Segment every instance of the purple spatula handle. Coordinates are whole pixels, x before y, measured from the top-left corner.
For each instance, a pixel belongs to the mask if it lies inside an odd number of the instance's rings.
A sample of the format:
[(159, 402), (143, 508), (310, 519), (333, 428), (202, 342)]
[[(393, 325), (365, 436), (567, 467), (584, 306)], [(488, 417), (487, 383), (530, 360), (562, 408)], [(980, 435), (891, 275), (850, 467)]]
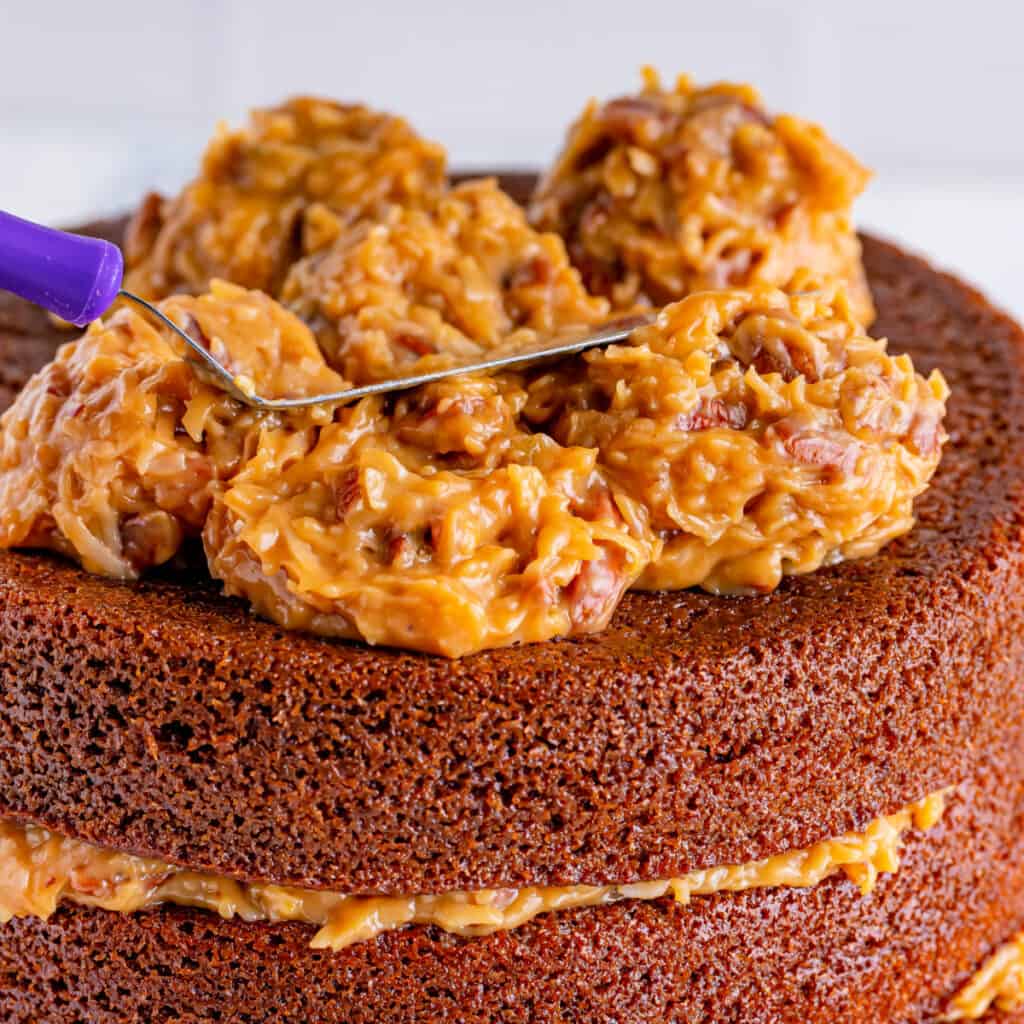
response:
[(119, 248), (108, 241), (64, 232), (37, 224), (0, 211), (0, 289), (9, 291), (40, 305), (72, 324), (83, 326), (102, 315), (116, 298), (123, 276), (123, 258)]

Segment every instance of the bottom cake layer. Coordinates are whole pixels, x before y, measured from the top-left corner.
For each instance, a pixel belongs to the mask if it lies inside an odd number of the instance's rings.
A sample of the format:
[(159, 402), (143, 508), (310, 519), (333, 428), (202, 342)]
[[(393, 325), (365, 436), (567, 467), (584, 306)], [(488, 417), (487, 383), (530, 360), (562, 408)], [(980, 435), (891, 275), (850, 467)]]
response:
[[(1000, 943), (1024, 926), (1024, 802), (1017, 758), (1006, 750), (983, 759), (976, 777), (958, 785), (945, 818), (931, 832), (910, 837), (899, 873), (884, 877), (868, 896), (839, 875), (808, 889), (769, 889), (696, 898), (686, 907), (667, 901), (634, 901), (544, 915), (515, 930), (464, 940), (430, 928), (411, 927), (335, 953), (309, 949), (311, 928), (297, 924), (250, 924), (200, 911), (165, 908), (130, 915), (65, 905), (48, 921), (19, 918), (0, 929), (0, 1018), (12, 1024), (140, 1024), (153, 1022), (267, 1024), (410, 1024), (427, 1020), (545, 1024), (565, 1021), (664, 1024), (675, 1021), (744, 1024), (874, 1024), (936, 1020), (949, 1009), (949, 1001)], [(987, 1021), (1024, 1020), (1024, 1015), (989, 1014)]]

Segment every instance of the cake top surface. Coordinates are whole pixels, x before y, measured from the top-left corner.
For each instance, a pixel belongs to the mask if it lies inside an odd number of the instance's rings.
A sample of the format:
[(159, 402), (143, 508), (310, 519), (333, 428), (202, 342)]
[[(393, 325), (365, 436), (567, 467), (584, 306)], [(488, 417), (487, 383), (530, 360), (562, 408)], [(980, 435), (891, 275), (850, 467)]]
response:
[[(128, 580), (186, 558), (199, 539), (209, 573), (259, 614), (289, 629), (450, 656), (602, 631), (629, 588), (766, 593), (788, 575), (872, 554), (913, 526), (913, 502), (927, 486), (942, 454), (947, 387), (938, 370), (926, 378), (865, 326), (872, 313), (849, 209), (867, 174), (819, 129), (790, 116), (771, 117), (749, 86), (679, 84), (670, 91), (649, 75), (640, 94), (587, 109), (533, 199), (533, 218), (492, 179), (447, 185), (437, 148), (399, 119), (360, 107), (302, 97), (254, 114), (245, 129), (217, 133), (194, 180), (174, 199), (141, 207), (129, 229), (129, 284), (162, 299), (163, 313), (224, 366), (242, 390), (274, 398), (311, 396), (535, 344), (545, 337), (602, 324), (642, 270), (660, 283), (633, 287), (628, 308), (668, 301), (655, 320), (616, 345), (564, 359), (558, 367), (461, 376), (335, 409), (256, 411), (217, 392), (193, 366), (179, 336), (134, 309), (121, 309), (69, 344), (26, 387), (0, 422), (0, 547), (49, 547), (97, 572)], [(609, 265), (591, 282), (609, 295), (591, 295), (583, 283), (598, 250)], [(656, 238), (657, 256), (638, 245)]]

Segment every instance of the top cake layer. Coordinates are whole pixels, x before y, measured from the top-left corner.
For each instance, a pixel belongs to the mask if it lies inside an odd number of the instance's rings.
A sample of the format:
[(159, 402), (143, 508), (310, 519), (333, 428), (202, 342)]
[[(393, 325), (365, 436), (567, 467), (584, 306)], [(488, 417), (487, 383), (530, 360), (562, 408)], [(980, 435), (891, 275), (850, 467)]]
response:
[[(620, 882), (677, 875), (704, 865), (750, 861), (847, 831), (965, 776), (972, 754), (999, 732), (1006, 711), (1016, 707), (1021, 609), (1018, 502), (1022, 480), (1021, 334), (977, 295), (885, 245), (868, 242), (867, 263), (881, 317), (876, 332), (912, 354), (924, 372), (941, 364), (951, 383), (950, 445), (912, 533), (871, 559), (788, 580), (771, 596), (722, 599), (694, 593), (628, 595), (606, 633), (590, 638), (480, 654), (455, 663), (284, 634), (203, 585), (163, 579), (122, 587), (35, 554), (2, 558), (4, 701), (0, 709), (0, 811), (85, 839), (239, 877), (356, 892), (425, 892), (535, 883)], [(4, 322), (32, 325), (24, 311), (7, 306)]]

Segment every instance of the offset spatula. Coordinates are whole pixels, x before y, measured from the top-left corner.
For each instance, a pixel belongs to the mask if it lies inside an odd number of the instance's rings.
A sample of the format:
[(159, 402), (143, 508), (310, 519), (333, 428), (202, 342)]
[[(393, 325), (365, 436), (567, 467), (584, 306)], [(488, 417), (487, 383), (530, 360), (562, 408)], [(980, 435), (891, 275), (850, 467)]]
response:
[(636, 328), (655, 322), (656, 313), (633, 315), (609, 322), (597, 329), (581, 327), (538, 342), (526, 350), (339, 391), (297, 398), (271, 399), (239, 388), (234, 375), (199, 340), (192, 337), (152, 304), (122, 287), (124, 264), (120, 249), (109, 241), (55, 230), (0, 211), (0, 287), (39, 305), (74, 325), (84, 326), (103, 315), (118, 297), (130, 300), (177, 334), (204, 368), (212, 382), (246, 405), (263, 410), (299, 409), (318, 405), (337, 406), (371, 395), (407, 389), (457, 375), (524, 365), (570, 355), (626, 339)]

